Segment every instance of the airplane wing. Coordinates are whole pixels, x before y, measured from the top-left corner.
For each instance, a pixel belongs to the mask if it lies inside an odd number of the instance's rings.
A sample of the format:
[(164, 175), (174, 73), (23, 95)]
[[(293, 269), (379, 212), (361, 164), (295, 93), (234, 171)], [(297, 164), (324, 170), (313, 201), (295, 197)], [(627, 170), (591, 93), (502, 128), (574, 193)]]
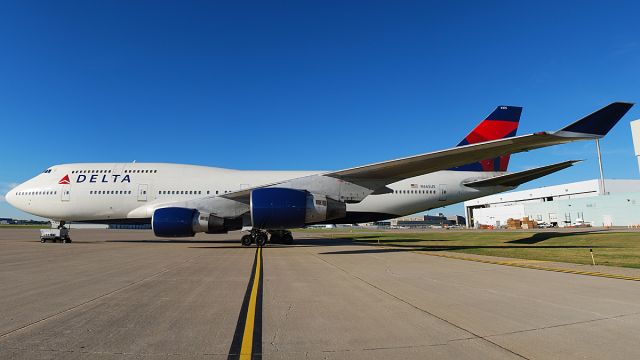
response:
[(491, 187), (495, 186), (516, 187), (522, 184), (572, 166), (576, 163), (583, 160), (571, 160), (563, 162), (540, 167), (527, 170), (503, 175), (485, 179), (464, 183), (465, 186), (475, 188)]
[[(614, 102), (557, 131), (551, 132), (543, 132), (466, 145), (438, 151), (331, 172), (311, 176), (322, 176), (331, 177), (365, 187), (374, 191), (392, 183), (408, 178), (451, 168), (490, 158), (581, 140), (590, 140), (600, 138), (607, 134), (616, 123), (626, 114), (633, 104), (624, 102)], [(287, 184), (290, 180), (280, 182), (242, 190), (222, 195), (222, 197), (248, 204), (251, 191), (256, 188), (270, 187)]]
[(610, 130), (628, 111), (633, 105), (632, 103), (614, 102), (587, 116), (555, 132), (542, 132), (462, 146), (434, 152), (372, 164), (352, 168), (324, 174), (324, 175), (340, 179), (373, 189), (408, 178), (442, 170), (497, 156), (527, 151), (534, 149), (581, 140), (587, 140), (600, 138), (607, 134)]

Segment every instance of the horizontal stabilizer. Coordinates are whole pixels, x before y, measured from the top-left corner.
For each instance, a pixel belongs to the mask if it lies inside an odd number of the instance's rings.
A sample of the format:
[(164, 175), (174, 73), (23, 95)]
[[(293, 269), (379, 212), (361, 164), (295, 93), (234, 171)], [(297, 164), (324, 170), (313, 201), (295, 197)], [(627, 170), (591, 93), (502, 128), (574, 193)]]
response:
[(582, 160), (571, 160), (563, 162), (536, 168), (519, 172), (511, 173), (487, 179), (469, 182), (464, 184), (465, 186), (470, 187), (477, 188), (498, 186), (511, 187), (515, 187), (525, 183), (553, 173), (564, 169), (570, 167), (574, 164)]
[(633, 105), (633, 103), (621, 102), (614, 102), (575, 122), (561, 129), (557, 133), (574, 133), (582, 135), (592, 135), (595, 137), (601, 137), (607, 134), (615, 125), (629, 110)]

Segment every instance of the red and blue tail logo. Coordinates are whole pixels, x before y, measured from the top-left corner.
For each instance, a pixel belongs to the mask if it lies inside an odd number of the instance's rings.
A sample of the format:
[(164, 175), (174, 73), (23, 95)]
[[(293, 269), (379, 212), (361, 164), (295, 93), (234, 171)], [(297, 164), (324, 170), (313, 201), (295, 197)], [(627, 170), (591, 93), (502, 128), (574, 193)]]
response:
[[(522, 107), (510, 106), (499, 106), (488, 116), (461, 141), (457, 146), (461, 146), (488, 141), (501, 139), (515, 136), (518, 128)], [(450, 169), (458, 171), (506, 171), (510, 156), (508, 154), (493, 159), (489, 159), (469, 164), (464, 165)]]

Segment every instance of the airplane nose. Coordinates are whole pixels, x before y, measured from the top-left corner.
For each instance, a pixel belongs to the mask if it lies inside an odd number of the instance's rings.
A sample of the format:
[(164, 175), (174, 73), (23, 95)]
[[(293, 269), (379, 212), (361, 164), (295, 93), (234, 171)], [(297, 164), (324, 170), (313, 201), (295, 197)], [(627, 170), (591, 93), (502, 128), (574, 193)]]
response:
[(12, 189), (5, 195), (5, 198), (6, 202), (15, 207), (15, 200), (17, 189), (17, 187)]

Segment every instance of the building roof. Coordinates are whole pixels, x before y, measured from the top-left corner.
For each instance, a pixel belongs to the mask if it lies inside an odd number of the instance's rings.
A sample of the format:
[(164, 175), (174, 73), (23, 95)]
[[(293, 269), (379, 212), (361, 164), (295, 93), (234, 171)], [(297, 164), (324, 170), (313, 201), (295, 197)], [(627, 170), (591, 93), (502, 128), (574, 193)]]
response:
[[(599, 180), (597, 179), (583, 181), (551, 186), (542, 187), (533, 189), (508, 192), (486, 196), (464, 202), (465, 207), (469, 207), (490, 204), (503, 204), (507, 205), (515, 202), (538, 201), (544, 198), (552, 197), (558, 199), (597, 196), (599, 192)], [(640, 192), (640, 180), (626, 179), (605, 179), (605, 188), (607, 193)]]

